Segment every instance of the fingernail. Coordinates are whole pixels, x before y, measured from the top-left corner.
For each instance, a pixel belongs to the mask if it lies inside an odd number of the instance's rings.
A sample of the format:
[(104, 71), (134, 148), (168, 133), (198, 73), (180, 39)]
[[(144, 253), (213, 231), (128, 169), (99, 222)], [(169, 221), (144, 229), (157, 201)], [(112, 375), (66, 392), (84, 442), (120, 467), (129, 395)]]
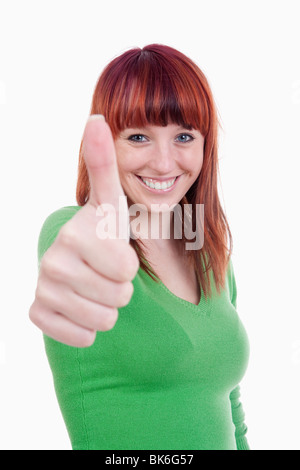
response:
[(104, 115), (100, 114), (92, 114), (94, 115), (90, 115), (88, 119), (88, 121), (98, 120), (102, 120), (105, 121), (105, 119)]

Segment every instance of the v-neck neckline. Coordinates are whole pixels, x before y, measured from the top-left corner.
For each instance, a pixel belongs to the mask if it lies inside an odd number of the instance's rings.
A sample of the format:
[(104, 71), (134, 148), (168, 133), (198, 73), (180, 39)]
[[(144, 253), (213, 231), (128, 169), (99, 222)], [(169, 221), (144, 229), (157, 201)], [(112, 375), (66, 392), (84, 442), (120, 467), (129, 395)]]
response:
[[(211, 309), (211, 298), (209, 297), (205, 298), (203, 290), (200, 285), (200, 300), (198, 304), (195, 304), (184, 299), (178, 296), (168, 289), (168, 287), (159, 279), (156, 281), (154, 280), (140, 267), (138, 272), (143, 278), (146, 281), (147, 285), (151, 291), (156, 291), (159, 295), (159, 291), (165, 293), (171, 299), (177, 303), (179, 303), (183, 306), (198, 313), (202, 313), (209, 316)], [(149, 283), (151, 284), (149, 287)], [(153, 297), (155, 298), (155, 294)]]

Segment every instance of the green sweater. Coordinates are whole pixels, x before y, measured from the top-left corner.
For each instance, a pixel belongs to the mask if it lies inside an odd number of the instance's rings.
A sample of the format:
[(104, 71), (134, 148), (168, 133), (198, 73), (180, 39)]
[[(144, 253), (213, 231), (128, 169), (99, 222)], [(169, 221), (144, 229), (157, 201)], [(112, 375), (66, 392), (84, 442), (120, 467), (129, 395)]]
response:
[[(136, 450), (249, 450), (246, 436), (247, 428), (244, 423), (244, 413), (239, 398), (239, 384), (247, 368), (249, 349), (247, 336), (236, 310), (236, 287), (232, 261), (229, 262), (225, 288), (219, 295), (213, 282), (213, 295), (206, 299), (202, 293), (198, 306), (186, 301), (169, 291), (163, 283), (156, 283), (140, 268), (133, 281), (134, 293), (128, 305), (119, 309), (119, 318), (112, 330), (97, 333), (95, 343), (89, 348), (74, 348), (58, 342), (44, 335), (46, 352), (53, 376), (55, 389), (60, 408), (69, 434), (73, 449)], [(47, 218), (40, 233), (38, 249), (39, 264), (43, 255), (55, 239), (61, 227), (79, 210), (79, 206), (69, 206), (56, 211)]]

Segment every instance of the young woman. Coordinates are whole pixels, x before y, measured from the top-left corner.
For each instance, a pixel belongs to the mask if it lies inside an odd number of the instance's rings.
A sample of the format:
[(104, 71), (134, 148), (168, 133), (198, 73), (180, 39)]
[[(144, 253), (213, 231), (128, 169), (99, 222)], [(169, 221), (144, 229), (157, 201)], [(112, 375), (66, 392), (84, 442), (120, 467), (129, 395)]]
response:
[[(154, 44), (128, 50), (108, 64), (99, 79), (94, 92), (90, 117), (86, 125), (80, 151), (77, 190), (77, 206), (68, 206), (56, 211), (47, 218), (41, 230), (38, 249), (39, 273), (35, 299), (30, 310), (30, 319), (43, 331), (48, 359), (52, 370), (57, 397), (74, 449), (149, 450), (248, 449), (243, 411), (239, 398), (239, 384), (246, 370), (249, 352), (247, 335), (236, 311), (236, 286), (231, 256), (233, 239), (217, 193), (218, 155), (218, 122), (216, 108), (208, 82), (198, 66), (182, 53), (168, 46)], [(131, 223), (130, 242), (126, 238), (128, 221)], [(199, 212), (204, 206), (203, 219), (200, 224)], [(197, 241), (193, 245), (187, 227)], [(148, 227), (154, 227), (156, 236)]]

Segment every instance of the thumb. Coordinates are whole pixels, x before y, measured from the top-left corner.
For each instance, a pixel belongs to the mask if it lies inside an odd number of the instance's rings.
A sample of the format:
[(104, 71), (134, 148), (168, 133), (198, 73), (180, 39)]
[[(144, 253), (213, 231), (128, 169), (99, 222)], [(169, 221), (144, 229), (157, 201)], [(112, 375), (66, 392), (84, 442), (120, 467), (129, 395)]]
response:
[(104, 116), (100, 115), (91, 115), (87, 121), (83, 137), (83, 154), (89, 177), (90, 187), (89, 203), (96, 207), (100, 204), (104, 203), (113, 205), (117, 210), (119, 202), (119, 197), (124, 195), (119, 177), (116, 154), (112, 134), (108, 124), (105, 121)]
[(88, 204), (97, 208), (96, 215), (100, 217), (96, 231), (98, 238), (102, 239), (109, 238), (124, 238), (129, 242), (129, 222), (127, 201), (122, 188), (119, 176), (115, 148), (111, 130), (102, 115), (93, 115), (89, 117), (86, 125), (83, 138), (83, 153), (88, 173), (90, 185), (90, 192)]

